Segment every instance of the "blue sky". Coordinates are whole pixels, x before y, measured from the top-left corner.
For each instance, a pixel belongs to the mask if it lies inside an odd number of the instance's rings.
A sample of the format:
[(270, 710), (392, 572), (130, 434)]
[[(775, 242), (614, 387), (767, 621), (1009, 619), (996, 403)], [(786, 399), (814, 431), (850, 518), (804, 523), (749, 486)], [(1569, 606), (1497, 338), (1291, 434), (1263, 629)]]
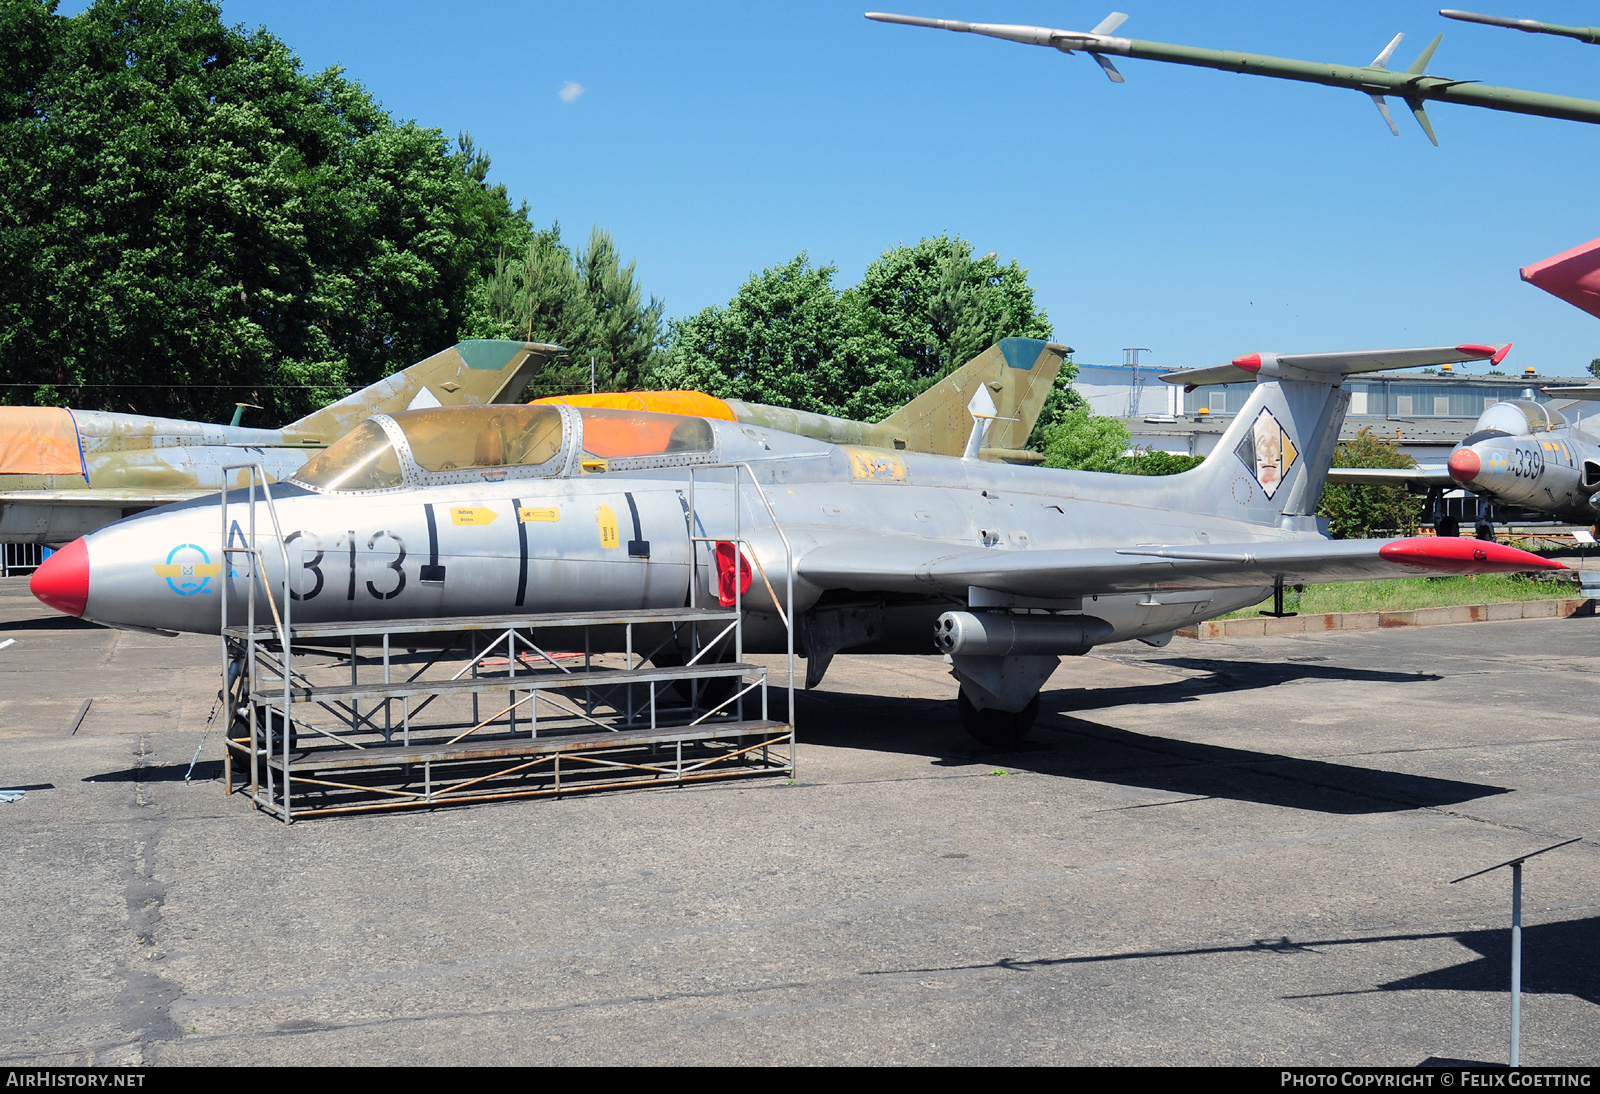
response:
[[(1474, 341), (1517, 342), (1506, 366), (1572, 374), (1600, 353), (1600, 322), (1519, 281), (1516, 269), (1600, 235), (1600, 127), (1437, 104), (1429, 110), (1442, 146), (1434, 149), (1399, 103), (1396, 139), (1360, 93), (1138, 61), (1119, 61), (1128, 83), (1113, 86), (1088, 58), (983, 38), (866, 22), (863, 2), (723, 4), (222, 0), (228, 22), (268, 26), (314, 70), (339, 64), (398, 117), (473, 136), (537, 224), (559, 221), (569, 239), (604, 224), (673, 317), (726, 301), (751, 272), (806, 251), (850, 284), (885, 247), (948, 231), (1027, 267), (1040, 304), (1081, 361), (1120, 361), (1122, 346), (1150, 347), (1152, 365), (1206, 365), (1254, 350), (1311, 351)], [(1403, 68), (1438, 31), (1445, 34), (1430, 73), (1600, 99), (1600, 46), (1444, 21), (1433, 4), (1398, 0), (1328, 4), (1151, 0), (1130, 6), (1124, 36), (1362, 65), (1398, 31), (1408, 34), (1391, 64)], [(1090, 29), (1112, 5), (1026, 0), (873, 0), (894, 11), (984, 21)], [(1574, 0), (1474, 0), (1492, 11), (1575, 24), (1600, 23), (1600, 7)]]

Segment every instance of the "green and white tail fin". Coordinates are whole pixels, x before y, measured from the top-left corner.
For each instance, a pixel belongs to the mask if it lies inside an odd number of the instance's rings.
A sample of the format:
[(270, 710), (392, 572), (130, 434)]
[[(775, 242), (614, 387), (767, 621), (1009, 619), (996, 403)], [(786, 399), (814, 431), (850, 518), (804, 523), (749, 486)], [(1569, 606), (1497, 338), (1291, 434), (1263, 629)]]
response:
[(1010, 338), (1000, 341), (924, 391), (905, 406), (879, 423), (879, 429), (891, 432), (896, 447), (951, 456), (963, 456), (973, 426), (970, 405), (980, 385), (988, 388), (995, 415), (984, 437), (980, 453), (982, 458), (1037, 463), (1043, 458), (1024, 449), (1070, 347), (1038, 339)]
[(329, 443), (372, 414), (440, 406), (473, 405), (517, 402), (535, 372), (561, 349), (553, 345), (499, 340), (466, 340), (344, 398), (283, 428), (287, 438), (305, 443)]

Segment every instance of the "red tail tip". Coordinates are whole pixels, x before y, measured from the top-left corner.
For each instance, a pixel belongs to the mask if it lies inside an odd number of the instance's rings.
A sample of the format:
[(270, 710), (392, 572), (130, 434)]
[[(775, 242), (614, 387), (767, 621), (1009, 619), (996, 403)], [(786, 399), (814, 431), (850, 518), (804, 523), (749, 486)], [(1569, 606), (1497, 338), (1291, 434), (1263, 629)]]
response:
[(85, 609), (89, 584), (89, 562), (85, 540), (80, 537), (54, 553), (32, 574), (29, 587), (33, 595), (44, 604), (69, 615), (81, 616)]
[(1260, 353), (1252, 353), (1234, 358), (1231, 363), (1235, 366), (1250, 372), (1258, 372), (1262, 366), (1262, 359)]
[(1461, 353), (1471, 355), (1475, 358), (1487, 358), (1491, 366), (1496, 366), (1502, 362), (1512, 347), (1512, 343), (1508, 343), (1497, 349), (1491, 345), (1471, 344), (1464, 344), (1456, 346), (1456, 350)]

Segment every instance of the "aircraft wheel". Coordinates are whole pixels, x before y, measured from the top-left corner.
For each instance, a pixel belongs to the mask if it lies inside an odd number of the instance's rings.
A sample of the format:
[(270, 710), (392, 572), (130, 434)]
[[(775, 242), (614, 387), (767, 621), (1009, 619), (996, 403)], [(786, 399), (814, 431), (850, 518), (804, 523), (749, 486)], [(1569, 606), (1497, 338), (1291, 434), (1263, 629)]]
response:
[(1434, 528), (1436, 536), (1445, 537), (1460, 537), (1460, 523), (1458, 518), (1451, 516), (1445, 516), (1434, 522)]
[(986, 747), (1001, 751), (1012, 751), (1019, 747), (1036, 721), (1040, 703), (1038, 694), (1019, 712), (1014, 713), (992, 709), (978, 710), (962, 687), (957, 698), (958, 712), (963, 726), (971, 736)]
[(1482, 541), (1489, 542), (1495, 542), (1496, 540), (1494, 525), (1490, 522), (1486, 521), (1478, 521), (1475, 526), (1475, 538)]
[[(673, 681), (667, 693), (686, 706), (694, 699), (697, 709), (703, 710), (715, 707), (734, 693), (736, 681), (731, 677), (700, 679), (698, 686), (692, 687), (689, 680)], [(669, 644), (652, 656), (651, 663), (658, 668), (680, 668), (687, 658), (677, 646)], [(700, 658), (699, 664), (716, 664), (733, 662), (734, 653), (731, 641), (725, 641), (721, 648), (710, 651)]]

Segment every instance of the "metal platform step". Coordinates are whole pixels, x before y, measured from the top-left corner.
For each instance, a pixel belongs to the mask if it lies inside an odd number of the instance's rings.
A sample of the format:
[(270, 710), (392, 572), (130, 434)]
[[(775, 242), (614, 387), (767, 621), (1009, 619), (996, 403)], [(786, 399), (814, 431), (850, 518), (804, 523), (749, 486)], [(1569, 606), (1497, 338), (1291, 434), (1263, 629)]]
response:
[[(758, 719), (644, 732), (594, 732), (563, 734), (532, 738), (525, 734), (514, 740), (501, 739), (469, 745), (375, 745), (356, 751), (332, 746), (291, 751), (286, 770), (292, 775), (325, 771), (366, 769), (430, 763), (448, 763), (606, 750), (625, 750), (690, 742), (735, 741), (750, 737), (788, 733), (786, 722)], [(241, 759), (248, 763), (248, 747), (244, 741), (230, 741), (230, 745)], [(270, 759), (276, 770), (285, 770), (281, 758)]]
[[(664, 624), (680, 624), (698, 622), (733, 621), (737, 614), (729, 609), (685, 607), (679, 608), (613, 611), (548, 613), (520, 613), (490, 616), (460, 616), (417, 619), (382, 619), (321, 623), (292, 622), (288, 628), (291, 639), (311, 640), (339, 637), (355, 637), (381, 634), (402, 635), (429, 633), (448, 634), (505, 630)], [(222, 632), (225, 637), (241, 640), (252, 637), (259, 641), (274, 641), (280, 636), (276, 627), (259, 624), (253, 628), (242, 626), (226, 626)]]
[[(362, 698), (377, 700), (410, 698), (422, 695), (469, 694), (488, 691), (526, 691), (608, 687), (633, 684), (667, 683), (689, 679), (701, 680), (742, 675), (762, 671), (760, 666), (741, 662), (652, 669), (575, 671), (569, 673), (533, 672), (517, 675), (504, 674), (484, 675), (445, 681), (401, 681), (309, 687), (291, 685), (288, 691), (292, 703), (331, 702)], [(251, 691), (251, 701), (281, 709), (285, 693), (282, 689)]]

